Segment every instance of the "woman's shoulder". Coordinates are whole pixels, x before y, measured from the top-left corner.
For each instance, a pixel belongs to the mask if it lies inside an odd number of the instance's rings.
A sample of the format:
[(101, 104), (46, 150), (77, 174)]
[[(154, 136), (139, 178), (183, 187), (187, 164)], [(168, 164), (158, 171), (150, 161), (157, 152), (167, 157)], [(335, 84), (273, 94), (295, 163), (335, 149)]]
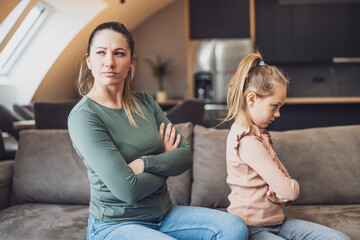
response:
[(68, 118), (71, 119), (71, 118), (88, 117), (95, 114), (94, 108), (95, 102), (94, 102), (89, 98), (87, 96), (83, 96), (81, 100), (74, 106), (70, 113)]
[(132, 91), (132, 95), (138, 100), (145, 102), (150, 102), (155, 101), (152, 96), (151, 97), (148, 93), (141, 91)]
[(83, 96), (80, 100), (73, 108), (70, 113), (82, 110), (88, 110), (90, 109), (89, 105), (91, 105), (90, 97), (89, 99), (87, 96)]
[(143, 110), (144, 108), (148, 109), (151, 109), (151, 111), (156, 111), (157, 108), (159, 108), (154, 98), (150, 95), (148, 93), (142, 92), (138, 91), (140, 92), (132, 92), (133, 97), (134, 95), (135, 100), (140, 106)]

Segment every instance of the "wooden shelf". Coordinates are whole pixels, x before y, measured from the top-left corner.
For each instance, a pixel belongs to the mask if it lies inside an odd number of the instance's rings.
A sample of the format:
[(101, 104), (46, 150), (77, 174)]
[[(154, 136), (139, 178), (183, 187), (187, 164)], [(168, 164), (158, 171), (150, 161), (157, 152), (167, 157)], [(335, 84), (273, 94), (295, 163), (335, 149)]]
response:
[(35, 127), (35, 120), (24, 120), (20, 121), (17, 121), (13, 122), (13, 125), (14, 129), (20, 130), (25, 129), (34, 129)]
[(289, 97), (288, 99), (287, 97), (285, 103), (288, 104), (331, 104), (350, 103), (360, 103), (360, 97)]

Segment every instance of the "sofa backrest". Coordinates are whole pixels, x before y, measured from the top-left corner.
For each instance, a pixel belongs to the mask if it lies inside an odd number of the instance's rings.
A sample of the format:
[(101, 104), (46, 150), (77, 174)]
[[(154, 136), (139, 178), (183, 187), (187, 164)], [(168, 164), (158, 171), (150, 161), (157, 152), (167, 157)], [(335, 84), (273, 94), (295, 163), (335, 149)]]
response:
[[(190, 193), (191, 195), (192, 177), (192, 169), (188, 169), (183, 173), (177, 176), (169, 177), (167, 181), (167, 184), (170, 196), (174, 205), (190, 205), (191, 198)], [(191, 147), (193, 143), (193, 126), (191, 122), (186, 123), (182, 123), (174, 125), (177, 130), (181, 133)]]
[[(360, 175), (360, 125), (319, 128), (278, 132), (271, 132), (275, 150), (292, 177), (299, 181), (300, 187), (300, 195), (294, 204), (360, 204), (360, 188), (358, 182)], [(86, 169), (82, 161), (74, 150), (67, 130), (28, 130), (22, 131), (18, 151), (15, 158), (14, 173), (12, 189), (12, 204), (33, 202), (44, 203), (73, 204), (89, 204), (89, 184)], [(194, 159), (193, 168), (176, 177), (170, 177), (167, 182), (171, 198), (176, 205), (192, 205), (219, 208), (226, 208), (229, 203), (227, 197), (230, 191), (226, 183), (226, 168), (225, 153), (226, 139), (229, 129), (220, 130), (195, 126), (194, 131), (191, 123), (175, 124), (176, 129), (180, 132), (193, 147), (193, 153)]]
[[(360, 125), (318, 128), (277, 132), (271, 132), (273, 142), (276, 153), (287, 169), (292, 177), (300, 183), (300, 195), (294, 204), (360, 204), (360, 187), (358, 181), (360, 177)], [(226, 182), (226, 165), (225, 152), (226, 140), (229, 130), (225, 129), (220, 130), (194, 126), (194, 148), (193, 181), (191, 197), (191, 205), (218, 208), (226, 208), (229, 203), (227, 196), (231, 192)]]
[(215, 208), (226, 208), (229, 204), (228, 197), (230, 190), (226, 182), (226, 176), (227, 178), (225, 153), (226, 147), (226, 140), (229, 130), (225, 129), (218, 130), (213, 128), (207, 128), (197, 125), (194, 127), (193, 156), (193, 180), (191, 194), (191, 205), (196, 206), (201, 206)]
[[(88, 204), (90, 197), (89, 181), (87, 175), (87, 170), (83, 162), (74, 149), (69, 135), (68, 130), (29, 130), (21, 131), (21, 136), (15, 158), (14, 171), (12, 189), (12, 204), (29, 203), (77, 204)], [(168, 183), (170, 194), (175, 204), (182, 205), (189, 205), (190, 201), (191, 173), (191, 169), (178, 176), (169, 178)], [(192, 123), (175, 124), (176, 129), (184, 136), (190, 145), (192, 141)]]
[(293, 178), (298, 180), (300, 185), (300, 194), (296, 204), (360, 204), (360, 186), (359, 182), (360, 176), (360, 125), (353, 125), (351, 126), (345, 126), (316, 128), (272, 133), (275, 150), (279, 158), (284, 164)]
[(20, 139), (17, 153), (15, 157), (14, 171), (12, 191), (12, 204), (36, 202), (37, 203), (72, 204), (89, 204), (89, 181), (87, 177), (87, 171), (82, 160), (73, 148), (72, 143), (67, 130), (27, 130), (20, 133)]

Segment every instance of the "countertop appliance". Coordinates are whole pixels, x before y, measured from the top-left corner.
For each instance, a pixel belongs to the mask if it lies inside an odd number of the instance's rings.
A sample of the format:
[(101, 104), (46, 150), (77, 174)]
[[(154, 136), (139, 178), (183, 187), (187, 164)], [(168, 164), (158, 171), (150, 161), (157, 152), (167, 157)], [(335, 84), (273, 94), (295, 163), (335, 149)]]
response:
[[(226, 85), (233, 75), (243, 57), (252, 52), (251, 39), (245, 38), (239, 39), (214, 39), (196, 40), (192, 41), (192, 46), (194, 50), (193, 61), (195, 65), (194, 70), (195, 97), (207, 100), (207, 102), (218, 103), (226, 103)], [(204, 79), (208, 79), (208, 81), (204, 81)]]

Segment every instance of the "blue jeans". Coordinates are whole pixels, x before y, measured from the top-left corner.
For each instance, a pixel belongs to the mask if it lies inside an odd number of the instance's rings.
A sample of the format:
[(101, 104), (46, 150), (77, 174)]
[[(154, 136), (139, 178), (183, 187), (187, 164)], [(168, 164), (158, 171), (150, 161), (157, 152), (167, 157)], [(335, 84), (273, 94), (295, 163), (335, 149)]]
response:
[(87, 232), (87, 240), (98, 240), (102, 239), (113, 240), (117, 239), (126, 240), (153, 240), (159, 240), (182, 239), (186, 240), (199, 239), (208, 240), (212, 239), (225, 240), (247, 240), (248, 236), (248, 229), (242, 219), (234, 215), (224, 212), (202, 207), (176, 206), (171, 209), (167, 215), (161, 218), (148, 221), (134, 221), (121, 223), (115, 222), (105, 223), (95, 219), (90, 214)]
[(289, 218), (284, 220), (283, 224), (271, 226), (248, 226), (249, 232), (249, 240), (279, 240), (283, 239), (300, 240), (350, 240), (350, 238), (346, 235), (341, 232), (335, 230), (328, 227), (307, 221), (297, 219), (293, 219)]

